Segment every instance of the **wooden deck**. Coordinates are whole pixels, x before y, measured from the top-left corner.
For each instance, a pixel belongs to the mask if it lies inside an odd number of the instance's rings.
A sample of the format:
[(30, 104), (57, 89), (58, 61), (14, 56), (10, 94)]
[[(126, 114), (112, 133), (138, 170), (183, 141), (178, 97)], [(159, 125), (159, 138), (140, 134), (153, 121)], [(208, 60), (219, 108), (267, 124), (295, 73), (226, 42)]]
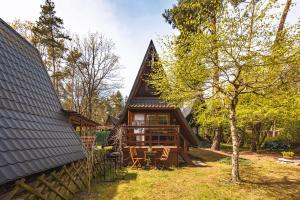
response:
[[(178, 147), (176, 146), (152, 146), (152, 150), (157, 152), (155, 156), (155, 158), (160, 158), (161, 155), (164, 147), (170, 148), (170, 152), (169, 157), (167, 161), (167, 166), (178, 166), (178, 153), (179, 155)], [(123, 150), (125, 164), (127, 164), (131, 162), (130, 158), (129, 149), (132, 146), (125, 146)], [(150, 146), (135, 146), (137, 150), (137, 152), (140, 157), (144, 157), (144, 152), (148, 151), (148, 150)]]
[(179, 146), (179, 126), (173, 125), (154, 126), (144, 125), (140, 125), (138, 126), (123, 126), (122, 128), (125, 133), (126, 138), (125, 136), (123, 143), (127, 146)]

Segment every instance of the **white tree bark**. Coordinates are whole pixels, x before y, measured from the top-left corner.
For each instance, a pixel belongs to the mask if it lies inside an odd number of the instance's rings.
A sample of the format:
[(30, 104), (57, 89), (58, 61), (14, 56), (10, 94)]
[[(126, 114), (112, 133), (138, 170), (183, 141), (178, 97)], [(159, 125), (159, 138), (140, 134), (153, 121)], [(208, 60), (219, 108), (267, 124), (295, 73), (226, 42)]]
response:
[(236, 124), (236, 112), (237, 100), (235, 97), (232, 101), (231, 99), (231, 104), (229, 110), (230, 126), (232, 141), (233, 150), (232, 155), (232, 176), (231, 178), (233, 183), (240, 182), (239, 169), (239, 142)]

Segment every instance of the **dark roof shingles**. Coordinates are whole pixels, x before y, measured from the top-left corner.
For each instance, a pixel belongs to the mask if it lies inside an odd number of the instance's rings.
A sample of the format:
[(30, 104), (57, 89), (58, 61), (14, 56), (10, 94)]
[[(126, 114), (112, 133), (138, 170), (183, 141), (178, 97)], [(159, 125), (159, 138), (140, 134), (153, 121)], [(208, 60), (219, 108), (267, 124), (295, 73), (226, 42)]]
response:
[(174, 109), (175, 107), (163, 101), (157, 97), (149, 98), (145, 97), (147, 98), (133, 98), (129, 103), (129, 108), (167, 108)]
[(84, 153), (82, 145), (79, 138), (75, 133), (71, 125), (67, 123), (66, 117), (62, 111), (62, 108), (56, 95), (49, 77), (40, 57), (37, 50), (0, 19), (0, 185), (13, 180), (63, 165), (84, 158)]

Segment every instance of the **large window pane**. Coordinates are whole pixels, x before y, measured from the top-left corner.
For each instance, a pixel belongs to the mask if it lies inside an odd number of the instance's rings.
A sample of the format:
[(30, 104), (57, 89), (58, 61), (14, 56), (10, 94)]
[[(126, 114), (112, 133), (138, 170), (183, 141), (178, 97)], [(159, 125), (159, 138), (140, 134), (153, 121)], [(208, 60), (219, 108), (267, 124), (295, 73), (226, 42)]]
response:
[(169, 115), (165, 114), (147, 114), (146, 116), (146, 120), (148, 125), (165, 125), (169, 124)]

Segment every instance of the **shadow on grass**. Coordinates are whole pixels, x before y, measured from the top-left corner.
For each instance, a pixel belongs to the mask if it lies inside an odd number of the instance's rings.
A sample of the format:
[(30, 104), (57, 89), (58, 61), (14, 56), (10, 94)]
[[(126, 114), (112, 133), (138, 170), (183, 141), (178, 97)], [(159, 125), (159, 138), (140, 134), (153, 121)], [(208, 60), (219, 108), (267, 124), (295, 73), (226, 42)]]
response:
[(300, 199), (300, 180), (296, 179), (288, 179), (287, 175), (280, 178), (272, 178), (267, 176), (256, 175), (256, 176), (251, 178), (251, 180), (243, 180), (244, 183), (247, 183), (260, 188), (264, 190), (266, 192), (271, 196), (273, 196), (279, 199), (286, 199), (284, 200), (293, 199)]
[(225, 158), (229, 158), (230, 157), (224, 154), (213, 151), (200, 148), (194, 148), (196, 149), (191, 149), (191, 151), (189, 153), (190, 158), (193, 160), (199, 160), (203, 162), (215, 162)]
[(115, 181), (105, 182), (101, 176), (97, 177), (93, 180), (90, 194), (86, 189), (85, 191), (81, 193), (76, 195), (76, 197), (72, 200), (91, 200), (102, 199), (109, 200), (114, 198), (114, 197), (117, 193), (118, 186), (121, 184), (127, 183), (133, 180), (137, 180), (137, 173), (135, 172), (130, 172), (125, 175), (122, 179), (116, 179)]
[(268, 194), (269, 198), (273, 197), (277, 199), (292, 200), (296, 200), (300, 199), (300, 180), (295, 174), (297, 169), (290, 169), (282, 171), (274, 166), (274, 169), (265, 169), (259, 168), (255, 165), (246, 165), (241, 168), (241, 174), (243, 175), (242, 180), (243, 183), (246, 184), (252, 188), (258, 188)]

